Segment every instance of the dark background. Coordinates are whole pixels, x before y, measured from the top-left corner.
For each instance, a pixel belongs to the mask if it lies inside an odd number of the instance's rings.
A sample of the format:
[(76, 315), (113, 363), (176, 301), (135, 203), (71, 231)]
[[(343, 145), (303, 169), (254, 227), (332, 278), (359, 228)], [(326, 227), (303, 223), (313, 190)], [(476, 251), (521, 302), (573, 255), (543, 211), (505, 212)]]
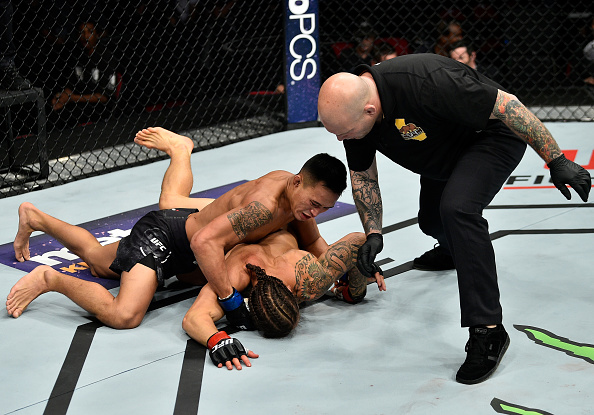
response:
[[(140, 128), (157, 125), (189, 135), (197, 142), (196, 151), (286, 129), (284, 95), (272, 93), (283, 81), (284, 1), (201, 0), (185, 15), (180, 14), (176, 1), (130, 1), (14, 0), (13, 29), (17, 51), (16, 63), (21, 74), (43, 91), (47, 104), (47, 151), (50, 162), (49, 178), (25, 178), (14, 172), (16, 166), (35, 165), (38, 156), (35, 141), (35, 112), (32, 104), (11, 107), (11, 128), (15, 138), (12, 148), (8, 147), (6, 113), (1, 115), (2, 147), (0, 151), (0, 197), (152, 161), (154, 157), (133, 157), (117, 147), (129, 143)], [(359, 1), (319, 0), (320, 54), (323, 80), (341, 68), (333, 47), (338, 42), (356, 44), (356, 33), (363, 23), (369, 25), (382, 37), (404, 38), (410, 53), (430, 53), (439, 35), (440, 23), (455, 20), (461, 24), (465, 38), (477, 47), (479, 64), (489, 64), (499, 68), (502, 85), (529, 106), (555, 106), (550, 118), (559, 119), (559, 108), (578, 106), (567, 119), (583, 119), (585, 110), (594, 107), (594, 92), (582, 80), (594, 74), (592, 64), (584, 59), (582, 49), (594, 36), (589, 26), (594, 14), (592, 1), (468, 1), (464, 2), (424, 1), (363, 2)], [(49, 103), (50, 98), (65, 85), (78, 52), (76, 25), (84, 21), (93, 21), (102, 33), (100, 45), (121, 82), (109, 112), (92, 119), (69, 119), (67, 123), (56, 122)], [(92, 166), (80, 167), (81, 162)]]

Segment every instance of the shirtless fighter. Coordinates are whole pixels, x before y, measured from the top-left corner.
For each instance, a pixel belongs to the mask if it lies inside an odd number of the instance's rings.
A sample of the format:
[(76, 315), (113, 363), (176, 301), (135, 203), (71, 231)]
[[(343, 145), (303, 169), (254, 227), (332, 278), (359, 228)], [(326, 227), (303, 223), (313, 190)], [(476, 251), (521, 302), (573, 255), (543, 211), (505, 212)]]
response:
[[(194, 217), (192, 225), (201, 222), (195, 218), (209, 212), (208, 217), (225, 225), (225, 213), (230, 228), (249, 233), (253, 225), (242, 211), (242, 205), (233, 209), (234, 216), (224, 211), (221, 218), (216, 216), (215, 206), (231, 206), (216, 202), (225, 197), (229, 204), (236, 195), (257, 194), (258, 186), (285, 176), (287, 187), (278, 193), (288, 199), (276, 207), (288, 205), (295, 216), (312, 217), (296, 224), (296, 230), (303, 230), (302, 223), (309, 221), (310, 227), (305, 227), (306, 245), (323, 251), (326, 246), (312, 218), (322, 211), (328, 193), (320, 183), (313, 185), (314, 189), (304, 189), (303, 178), (309, 174), (305, 168), (296, 178), (285, 172), (274, 172), (251, 183), (243, 193), (231, 191), (208, 206), (204, 199), (192, 199), (188, 197), (192, 184), (189, 156), (192, 148), (191, 140), (159, 128), (140, 131), (135, 141), (148, 147), (162, 149), (173, 158), (164, 179), (159, 207), (184, 206), (201, 208), (201, 212), (190, 214), (186, 211), (177, 209), (166, 211), (160, 216), (154, 217), (154, 212), (150, 214), (157, 223), (144, 227), (156, 233), (136, 232), (119, 243), (103, 246), (86, 230), (69, 225), (38, 210), (29, 204), (23, 204), (20, 209), (19, 231), (15, 240), (15, 256), (20, 260), (29, 259), (28, 238), (35, 229), (50, 234), (87, 262), (93, 274), (102, 277), (117, 278), (120, 270), (122, 280), (119, 294), (115, 298), (100, 285), (66, 276), (48, 267), (38, 267), (15, 285), (8, 296), (7, 309), (12, 316), (18, 317), (29, 303), (40, 294), (49, 291), (60, 291), (109, 326), (120, 328), (130, 328), (140, 324), (159, 282), (173, 275), (196, 268), (188, 243), (198, 231), (193, 231), (187, 223)], [(184, 234), (184, 224), (188, 238), (169, 238), (158, 229), (162, 225), (175, 235)], [(175, 256), (181, 255), (193, 260), (177, 268), (170, 268), (169, 264), (176, 264)], [(170, 245), (173, 257), (166, 261), (167, 255), (159, 256), (161, 247)], [(155, 237), (162, 243), (157, 248), (145, 242)], [(140, 229), (151, 219), (144, 217), (135, 228)], [(313, 206), (307, 209), (307, 200), (303, 200), (305, 195), (310, 195), (309, 203)], [(199, 341), (199, 336), (193, 335), (190, 327), (188, 333)], [(317, 199), (318, 193), (322, 195), (320, 203)], [(301, 282), (306, 285), (307, 278), (303, 278)], [(186, 317), (184, 324), (191, 319)], [(246, 307), (242, 300), (240, 306)], [(210, 228), (209, 222), (204, 228)]]

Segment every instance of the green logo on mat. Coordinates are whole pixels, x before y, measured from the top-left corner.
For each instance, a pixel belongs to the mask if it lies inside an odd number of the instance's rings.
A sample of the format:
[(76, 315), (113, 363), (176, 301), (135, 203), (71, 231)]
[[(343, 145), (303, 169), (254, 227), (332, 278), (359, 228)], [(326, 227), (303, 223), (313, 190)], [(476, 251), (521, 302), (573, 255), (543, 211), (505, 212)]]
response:
[(505, 402), (496, 398), (491, 401), (491, 405), (495, 411), (499, 413), (505, 414), (534, 415), (553, 415), (551, 413), (536, 409), (528, 408), (513, 404)]
[(516, 329), (523, 332), (532, 340), (537, 344), (557, 350), (561, 351), (572, 357), (576, 357), (584, 360), (589, 363), (594, 364), (594, 345), (574, 342), (568, 339), (556, 335), (543, 329), (529, 326), (513, 325)]

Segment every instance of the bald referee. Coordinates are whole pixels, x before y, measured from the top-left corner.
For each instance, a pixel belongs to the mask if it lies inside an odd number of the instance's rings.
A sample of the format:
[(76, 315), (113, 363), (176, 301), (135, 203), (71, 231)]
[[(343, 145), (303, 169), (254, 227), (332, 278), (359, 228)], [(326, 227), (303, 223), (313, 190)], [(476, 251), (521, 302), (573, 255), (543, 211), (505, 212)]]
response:
[(437, 240), (436, 247), (414, 260), (413, 267), (423, 270), (457, 269), (462, 327), (469, 327), (470, 337), (466, 347), (467, 357), (455, 376), (458, 382), (472, 384), (484, 381), (495, 371), (509, 344), (509, 337), (503, 326), (494, 252), (483, 210), (492, 200), (522, 158), (528, 143), (549, 166), (553, 183), (567, 199), (572, 198), (567, 184), (575, 190), (583, 201), (587, 201), (591, 185), (591, 175), (582, 167), (566, 159), (550, 132), (515, 96), (505, 91), (503, 87), (464, 64), (448, 58), (432, 54), (417, 54), (398, 57), (371, 67), (363, 65), (356, 68), (354, 74), (340, 73), (332, 76), (321, 87), (318, 103), (319, 115), (324, 126), (344, 144), (351, 177), (353, 196), (367, 235), (367, 241), (358, 253), (363, 273), (369, 274), (374, 258), (382, 249), (382, 204), (375, 157), (377, 151), (404, 167), (420, 175), (421, 189), (418, 219), (421, 230)]

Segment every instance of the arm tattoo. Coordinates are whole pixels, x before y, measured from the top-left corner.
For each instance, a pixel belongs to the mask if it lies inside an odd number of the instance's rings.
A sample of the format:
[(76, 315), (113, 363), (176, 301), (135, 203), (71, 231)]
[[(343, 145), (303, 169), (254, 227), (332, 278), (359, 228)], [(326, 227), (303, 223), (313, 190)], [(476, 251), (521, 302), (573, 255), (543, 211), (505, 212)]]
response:
[(367, 286), (367, 278), (361, 274), (357, 267), (355, 266), (348, 272), (349, 288), (350, 295), (354, 298), (360, 298), (366, 296)]
[(362, 223), (366, 233), (368, 233), (373, 230), (381, 231), (382, 227), (382, 211), (383, 211), (381, 195), (379, 185), (377, 178), (373, 178), (368, 172), (351, 172), (352, 194)]
[(312, 254), (308, 254), (298, 261), (295, 267), (295, 273), (296, 279), (295, 292), (301, 287), (301, 301), (307, 301), (314, 300), (322, 296), (327, 290), (334, 280), (331, 274), (325, 271), (321, 265)]
[(513, 131), (531, 146), (540, 156), (546, 163), (562, 154), (561, 150), (549, 131), (539, 119), (520, 102), (504, 92), (499, 90), (493, 112), (494, 116), (502, 121)]
[(348, 245), (350, 261), (347, 265), (349, 286), (349, 292), (353, 298), (362, 298), (366, 295), (367, 287), (367, 278), (360, 272), (356, 266), (356, 263), (358, 251), (365, 241), (364, 237), (351, 236), (345, 241)]
[(255, 201), (250, 203), (236, 212), (228, 214), (228, 219), (230, 222), (233, 230), (240, 240), (244, 239), (248, 233), (271, 222), (273, 216), (269, 209), (260, 202)]
[[(314, 300), (322, 296), (330, 287), (334, 281), (347, 271), (352, 268), (356, 269), (355, 264), (357, 253), (362, 241), (358, 243), (352, 238), (340, 241), (330, 246), (328, 250), (317, 260), (312, 254), (308, 254), (298, 261), (295, 267), (296, 284), (293, 290), (297, 292), (300, 287), (301, 291), (301, 296), (303, 301), (307, 301)], [(357, 295), (361, 295), (361, 283), (366, 287), (366, 279), (359, 272), (362, 282), (355, 278), (355, 282), (356, 290), (351, 288), (351, 293)]]

